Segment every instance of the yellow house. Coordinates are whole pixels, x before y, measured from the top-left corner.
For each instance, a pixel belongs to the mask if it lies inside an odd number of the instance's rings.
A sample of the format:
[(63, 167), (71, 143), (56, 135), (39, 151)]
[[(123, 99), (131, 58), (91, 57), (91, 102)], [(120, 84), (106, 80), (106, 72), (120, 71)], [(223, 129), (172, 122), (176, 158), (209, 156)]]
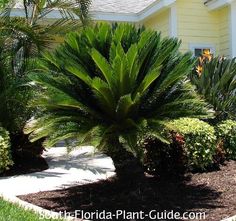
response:
[[(209, 49), (215, 56), (218, 55), (230, 57), (236, 57), (236, 0), (92, 0), (91, 15), (93, 19), (98, 21), (119, 22), (127, 22), (134, 23), (138, 25), (145, 25), (146, 27), (161, 31), (162, 36), (177, 37), (182, 40), (181, 50), (184, 52), (190, 50), (197, 56), (205, 49)], [(55, 19), (60, 17), (60, 13), (55, 10), (51, 13), (47, 15), (49, 19)], [(20, 15), (18, 10), (15, 11), (15, 16)]]
[(221, 55), (229, 57), (236, 57), (236, 0), (153, 0), (123, 0), (118, 1), (114, 0), (94, 0), (92, 7), (93, 17), (97, 20), (110, 21), (131, 22), (144, 25), (150, 28), (161, 31), (163, 36), (177, 37), (182, 40), (181, 50), (186, 51), (191, 50), (195, 55), (199, 55), (203, 49), (210, 49), (213, 54), (217, 55)]

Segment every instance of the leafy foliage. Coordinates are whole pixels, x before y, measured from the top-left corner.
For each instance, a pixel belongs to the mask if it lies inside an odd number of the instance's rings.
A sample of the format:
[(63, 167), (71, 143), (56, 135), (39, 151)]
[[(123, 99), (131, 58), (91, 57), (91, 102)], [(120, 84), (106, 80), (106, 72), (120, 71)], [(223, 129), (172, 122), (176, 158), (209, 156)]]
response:
[(188, 168), (197, 169), (205, 169), (213, 163), (213, 157), (216, 152), (216, 147), (217, 139), (215, 133), (214, 127), (210, 126), (209, 124), (198, 119), (186, 118), (181, 118), (173, 121), (168, 124), (168, 129), (175, 131), (184, 137), (184, 151), (187, 157), (187, 164)]
[(9, 166), (13, 165), (12, 159), (11, 158), (10, 141), (9, 134), (4, 128), (0, 127), (0, 173), (4, 171), (5, 170), (9, 169)]
[(216, 126), (216, 130), (218, 139), (223, 142), (223, 147), (226, 153), (227, 158), (232, 159), (236, 159), (236, 122), (232, 120), (227, 120), (220, 123)]
[(196, 85), (198, 91), (209, 103), (213, 105), (216, 115), (217, 122), (223, 119), (231, 118), (235, 118), (236, 114), (235, 109), (236, 111), (236, 64), (235, 59), (214, 58), (207, 61), (202, 64), (202, 69), (200, 73), (195, 71), (192, 73), (191, 78), (192, 82)]
[(10, 0), (0, 0), (0, 9), (5, 7), (9, 1)]
[(107, 145), (113, 137), (122, 137), (127, 143), (131, 152), (136, 152), (138, 133), (146, 129), (159, 138), (166, 141), (160, 131), (167, 119), (189, 116), (196, 117), (206, 117), (210, 115), (207, 105), (198, 97), (190, 83), (186, 78), (191, 70), (194, 63), (189, 53), (181, 54), (178, 51), (180, 43), (177, 39), (161, 38), (159, 33), (150, 30), (138, 29), (128, 24), (120, 24), (112, 28), (109, 24), (104, 23), (93, 27), (87, 27), (82, 32), (69, 34), (65, 42), (54, 52), (45, 54), (38, 71), (29, 76), (41, 89), (42, 93), (33, 103), (44, 111), (42, 116), (30, 122), (24, 131), (30, 134), (30, 139), (34, 141), (46, 136), (45, 145), (49, 147), (63, 139), (76, 138), (77, 144), (92, 143), (107, 153), (115, 152), (123, 146), (117, 145)]
[(10, 135), (11, 143), (11, 149), (13, 160), (16, 161), (20, 155), (26, 158), (26, 153), (29, 153), (31, 155), (38, 156), (42, 151), (42, 146), (40, 142), (34, 143), (30, 143), (27, 136), (23, 134), (23, 129), (27, 121), (34, 115), (39, 111), (34, 108), (29, 106), (29, 102), (31, 99), (37, 92), (30, 87), (28, 85), (29, 80), (27, 76), (22, 76), (14, 74), (11, 63), (11, 56), (7, 50), (5, 50), (5, 41), (0, 39), (0, 102), (0, 124), (9, 131)]
[[(14, 73), (23, 74), (29, 65), (33, 63), (32, 59), (39, 55), (42, 50), (52, 47), (55, 41), (55, 36), (63, 35), (71, 30), (75, 30), (80, 28), (88, 23), (88, 11), (91, 1), (87, 0), (66, 1), (60, 0), (36, 0), (38, 1), (30, 0), (16, 1), (10, 0), (6, 7), (2, 10), (0, 20), (0, 33), (7, 38), (7, 49), (10, 49), (12, 54), (12, 64), (14, 68)], [(56, 8), (59, 12), (62, 18), (45, 24), (44, 18)], [(22, 7), (24, 13), (23, 17), (11, 17), (10, 15), (17, 3), (17, 7)], [(75, 16), (79, 16), (80, 20), (75, 20)]]
[[(170, 134), (171, 140), (171, 144), (164, 143), (152, 136), (148, 136), (143, 139), (139, 144), (142, 148), (144, 152), (141, 159), (144, 165), (145, 169), (148, 173), (153, 175), (157, 175), (161, 177), (166, 177), (170, 178), (181, 177), (187, 169), (187, 157), (183, 145), (184, 142), (180, 142), (179, 138), (181, 138), (179, 134), (173, 132)], [(181, 136), (182, 140), (185, 139)]]
[[(40, 55), (41, 52), (52, 47), (54, 44), (55, 36), (62, 35), (73, 29), (74, 30), (79, 28), (86, 24), (88, 19), (88, 9), (90, 4), (90, 0), (78, 0), (74, 2), (70, 2), (58, 0), (51, 1), (47, 0), (40, 0), (34, 1), (30, 0), (16, 1), (9, 0), (6, 6), (0, 13), (0, 102), (0, 122), (10, 133), (12, 148), (13, 159), (25, 157), (27, 154), (38, 156), (43, 150), (40, 139), (38, 143), (29, 144), (28, 136), (23, 134), (23, 128), (27, 121), (40, 110), (36, 108), (29, 107), (28, 102), (37, 94), (37, 90), (33, 90), (28, 84), (28, 72), (35, 67), (36, 60)], [(47, 24), (44, 18), (56, 8), (61, 14), (62, 18)], [(10, 16), (16, 5), (22, 7), (23, 17), (12, 17)], [(75, 20), (75, 16), (79, 16), (80, 20)]]
[(30, 88), (24, 85), (27, 81), (27, 79), (20, 76), (14, 74), (10, 62), (10, 55), (4, 49), (4, 40), (0, 41), (0, 102), (0, 121), (1, 125), (5, 128), (12, 134), (16, 133), (22, 130), (26, 122), (32, 115), (32, 110), (27, 107), (28, 101), (32, 97), (32, 92)]

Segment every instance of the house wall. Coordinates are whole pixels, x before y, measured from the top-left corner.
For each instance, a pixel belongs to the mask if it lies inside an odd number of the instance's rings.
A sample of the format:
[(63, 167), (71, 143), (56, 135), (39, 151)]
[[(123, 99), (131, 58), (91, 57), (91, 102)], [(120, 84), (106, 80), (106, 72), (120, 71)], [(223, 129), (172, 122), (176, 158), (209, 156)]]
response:
[(169, 15), (170, 11), (171, 10), (167, 9), (166, 10), (159, 12), (156, 14), (152, 16), (146, 20), (141, 23), (144, 25), (145, 25), (145, 27), (153, 29), (159, 31), (161, 31), (162, 37), (170, 36), (169, 35)]
[(220, 8), (219, 15), (219, 47), (220, 55), (227, 56), (228, 58), (231, 54), (230, 45), (230, 18), (229, 20), (230, 14), (230, 9), (229, 7), (225, 7), (221, 9)]
[(182, 40), (181, 51), (188, 51), (191, 45), (213, 45), (216, 54), (219, 54), (220, 50), (219, 43), (219, 11), (209, 12), (206, 7), (201, 0), (177, 0), (176, 5), (177, 3), (177, 8), (178, 28), (177, 26), (178, 33), (178, 37)]
[[(176, 4), (177, 34), (178, 38), (182, 40), (182, 42), (180, 50), (183, 52), (189, 51), (191, 47), (195, 45), (209, 47), (213, 47), (215, 56), (219, 55), (230, 56), (230, 25), (229, 16), (230, 10), (228, 6), (216, 11), (209, 11), (206, 7), (201, 0), (177, 0), (175, 4)], [(146, 20), (142, 23), (147, 27), (162, 32), (162, 36), (169, 36), (170, 32), (170, 9), (165, 9), (165, 10), (154, 15)]]
[[(177, 37), (182, 40), (182, 42), (180, 50), (183, 52), (189, 51), (193, 45), (205, 46), (207, 47), (212, 46), (214, 49), (215, 55), (231, 56), (230, 31), (230, 7), (226, 6), (222, 9), (213, 11), (209, 11), (205, 5), (204, 5), (202, 0), (177, 0), (175, 4), (176, 9), (177, 31)], [(161, 11), (153, 15), (147, 19), (135, 25), (144, 25), (148, 28), (151, 28), (158, 31), (161, 31), (163, 37), (170, 36), (171, 31), (170, 22), (170, 18), (171, 8), (166, 8)], [(63, 41), (63, 37), (57, 36), (55, 39), (56, 43), (59, 43)]]

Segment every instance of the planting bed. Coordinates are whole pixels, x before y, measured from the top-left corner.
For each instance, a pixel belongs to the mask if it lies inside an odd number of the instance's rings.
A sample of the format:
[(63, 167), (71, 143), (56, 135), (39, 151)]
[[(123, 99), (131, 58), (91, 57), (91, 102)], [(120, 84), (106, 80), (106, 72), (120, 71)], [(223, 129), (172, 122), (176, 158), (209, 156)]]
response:
[(165, 180), (155, 177), (148, 177), (140, 182), (130, 180), (129, 178), (124, 182), (118, 182), (115, 178), (91, 184), (77, 186), (62, 190), (42, 192), (21, 196), (19, 198), (26, 201), (50, 210), (57, 211), (65, 211), (72, 212), (76, 210), (93, 211), (100, 210), (104, 210), (113, 212), (122, 209), (129, 211), (144, 211), (148, 212), (153, 209), (158, 211), (169, 210), (177, 211), (182, 213), (187, 211), (196, 212), (206, 212), (206, 220), (211, 221), (217, 221), (236, 214), (236, 161), (229, 161), (217, 171), (209, 172), (205, 173), (187, 174), (183, 180)]

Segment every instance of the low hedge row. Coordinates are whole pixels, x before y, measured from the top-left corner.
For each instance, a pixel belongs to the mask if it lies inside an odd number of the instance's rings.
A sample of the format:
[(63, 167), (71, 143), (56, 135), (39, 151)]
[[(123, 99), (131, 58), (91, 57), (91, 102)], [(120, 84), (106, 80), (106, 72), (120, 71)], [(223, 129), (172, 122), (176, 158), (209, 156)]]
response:
[(169, 130), (173, 130), (182, 135), (184, 139), (183, 146), (184, 152), (187, 157), (187, 167), (190, 168), (203, 169), (209, 166), (213, 161), (213, 157), (216, 152), (217, 136), (216, 138), (214, 127), (205, 122), (198, 119), (184, 118), (180, 118), (182, 119), (175, 120), (169, 123), (167, 126)]
[[(148, 170), (158, 172), (158, 170), (164, 171), (169, 171), (181, 168), (181, 172), (183, 171), (183, 167), (188, 170), (205, 170), (222, 161), (218, 158), (227, 159), (236, 159), (236, 121), (228, 120), (222, 122), (214, 127), (203, 121), (198, 119), (188, 118), (182, 118), (171, 121), (167, 124), (167, 130), (172, 140), (172, 144), (168, 145), (149, 137), (143, 143), (144, 153), (145, 151), (144, 163)], [(222, 147), (222, 151), (218, 149)]]
[(218, 142), (219, 142), (223, 143), (223, 147), (226, 154), (227, 159), (231, 159), (235, 160), (236, 158), (236, 121), (230, 120), (226, 120), (217, 125), (215, 129), (216, 129), (216, 134), (218, 138)]

